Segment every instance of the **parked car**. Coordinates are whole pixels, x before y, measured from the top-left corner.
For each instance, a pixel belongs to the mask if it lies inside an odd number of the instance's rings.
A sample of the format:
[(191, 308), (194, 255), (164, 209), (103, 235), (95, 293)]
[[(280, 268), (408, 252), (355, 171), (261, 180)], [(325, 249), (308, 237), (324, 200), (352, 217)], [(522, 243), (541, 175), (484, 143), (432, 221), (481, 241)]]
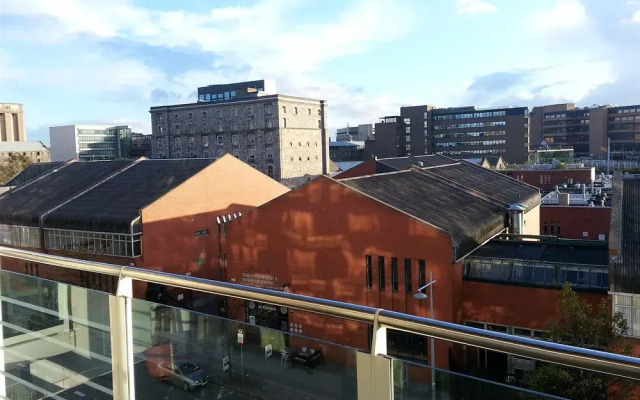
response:
[(205, 371), (198, 366), (195, 362), (188, 360), (184, 360), (182, 361), (176, 361), (173, 366), (172, 371), (167, 380), (171, 383), (187, 391), (193, 390), (204, 386), (208, 383), (210, 378)]

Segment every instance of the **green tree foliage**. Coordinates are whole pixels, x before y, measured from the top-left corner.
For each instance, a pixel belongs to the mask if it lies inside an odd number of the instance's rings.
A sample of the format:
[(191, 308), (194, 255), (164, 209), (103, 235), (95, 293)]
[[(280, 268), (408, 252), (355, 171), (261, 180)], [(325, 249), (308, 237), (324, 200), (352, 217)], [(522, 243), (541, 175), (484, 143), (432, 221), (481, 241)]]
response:
[(5, 184), (33, 163), (31, 159), (24, 155), (17, 153), (10, 153), (7, 159), (0, 163), (0, 184)]
[[(631, 348), (622, 337), (627, 331), (628, 327), (627, 322), (621, 313), (616, 313), (612, 315), (607, 301), (603, 300), (595, 309), (571, 289), (570, 284), (563, 286), (561, 302), (561, 318), (557, 321), (550, 321), (549, 332), (544, 339), (559, 343), (591, 349), (631, 355)], [(529, 373), (525, 378), (527, 386), (532, 390), (577, 400), (624, 399), (633, 399), (634, 384), (628, 380), (590, 371), (543, 363), (536, 370)]]

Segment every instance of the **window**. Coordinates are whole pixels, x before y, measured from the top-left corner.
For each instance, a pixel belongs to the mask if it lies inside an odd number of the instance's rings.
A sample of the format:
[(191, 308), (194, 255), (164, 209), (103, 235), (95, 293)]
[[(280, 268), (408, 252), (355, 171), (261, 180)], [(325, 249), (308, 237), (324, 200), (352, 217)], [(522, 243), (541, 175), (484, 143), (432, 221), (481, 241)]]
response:
[(175, 151), (174, 156), (176, 158), (181, 158), (182, 156), (182, 155), (180, 151)]
[(158, 138), (156, 142), (157, 144), (157, 148), (159, 149), (163, 149), (164, 147), (164, 143), (163, 139), (159, 138)]
[(238, 115), (238, 111), (235, 107), (232, 112), (234, 117), (237, 117)]
[(255, 161), (255, 149), (256, 148), (252, 147), (248, 149), (248, 157), (249, 161)]
[(250, 145), (254, 145), (255, 143), (255, 135), (253, 134), (248, 134), (247, 139), (248, 137), (248, 144)]
[(410, 118), (404, 118), (404, 123), (406, 124), (410, 124), (411, 122)]
[(237, 149), (233, 149), (232, 151), (232, 155), (237, 158), (239, 158), (239, 150)]
[(202, 111), (202, 117), (203, 119), (207, 118), (207, 111)]
[(175, 124), (174, 127), (174, 128), (177, 132), (180, 128), (179, 124)]
[(274, 172), (273, 167), (273, 165), (268, 165), (267, 168), (267, 173), (269, 176), (273, 176)]
[(272, 128), (273, 126), (272, 120), (271, 119), (267, 119), (266, 122), (267, 129), (268, 128)]
[(386, 284), (385, 277), (385, 260), (383, 256), (379, 256), (378, 258), (379, 286), (379, 290), (384, 292)]
[(286, 114), (286, 106), (283, 105), (282, 108), (283, 113)]
[(247, 110), (247, 112), (249, 116), (253, 116), (253, 107), (249, 107)]
[(312, 109), (308, 108), (308, 113), (309, 117), (311, 114), (311, 110)]
[(232, 143), (235, 147), (236, 146), (239, 144), (239, 135), (237, 134), (233, 134), (232, 137)]
[(294, 115), (297, 115), (298, 113), (298, 108), (296, 107), (294, 107)]
[(188, 118), (191, 120), (193, 117), (193, 113), (191, 112), (188, 113)]
[(271, 106), (269, 105), (265, 105), (265, 114), (271, 114)]
[(318, 120), (318, 128), (321, 129), (322, 129), (322, 121), (320, 120)]
[(274, 137), (273, 132), (267, 132), (266, 135), (266, 143), (273, 143), (274, 139)]
[(202, 139), (202, 146), (204, 147), (208, 147), (209, 145), (209, 138), (207, 136), (203, 136)]
[(410, 133), (410, 127), (408, 126), (406, 127), (405, 128), (405, 133)]
[(365, 258), (366, 286), (368, 288), (372, 288), (373, 283), (372, 274), (372, 256), (366, 254)]
[(392, 257), (391, 260), (392, 283), (392, 291), (394, 292), (398, 292), (398, 260), (396, 257)]
[(405, 263), (405, 284), (406, 292), (409, 293), (413, 293), (412, 286), (412, 271), (411, 259), (407, 258), (406, 257), (404, 261)]
[(266, 149), (266, 158), (268, 159), (272, 159), (273, 157), (273, 149), (269, 147), (267, 148)]
[(318, 109), (317, 112), (318, 112), (318, 116), (321, 116), (322, 114), (321, 109)]
[(174, 114), (174, 120), (178, 120), (179, 119), (179, 115), (177, 114), (178, 113)]
[(222, 118), (222, 110), (218, 110), (218, 118)]
[(221, 122), (219, 122), (217, 128), (218, 132), (222, 132), (223, 130), (223, 126)]
[(161, 125), (157, 125), (157, 130), (159, 134), (162, 134), (163, 132), (163, 126)]
[(287, 126), (287, 121), (285, 117), (283, 120), (283, 127), (286, 128)]
[(176, 148), (181, 148), (181, 138), (177, 137), (176, 137), (174, 141), (174, 144)]
[(189, 148), (194, 148), (195, 146), (195, 137), (191, 136), (188, 139)]
[(209, 152), (206, 150), (204, 150), (203, 153), (203, 157), (205, 158), (209, 158)]
[[(419, 261), (418, 259), (419, 269), (419, 280), (418, 284), (419, 288), (421, 288), (426, 285), (426, 264), (425, 260), (421, 259)], [(426, 293), (426, 288), (421, 289), (421, 293)]]
[(224, 136), (222, 135), (218, 135), (216, 138), (218, 146), (219, 145), (223, 145), (224, 143)]
[(248, 129), (254, 129), (254, 122), (253, 118), (250, 118), (248, 121)]

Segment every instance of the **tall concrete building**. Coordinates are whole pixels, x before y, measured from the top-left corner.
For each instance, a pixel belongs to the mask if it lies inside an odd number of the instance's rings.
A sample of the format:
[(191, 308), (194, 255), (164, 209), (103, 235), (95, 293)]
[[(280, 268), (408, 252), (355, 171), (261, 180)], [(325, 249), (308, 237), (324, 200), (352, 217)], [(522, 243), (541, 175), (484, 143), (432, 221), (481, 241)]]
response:
[(263, 80), (223, 85), (212, 85), (198, 89), (199, 102), (195, 103), (154, 107), (150, 108), (152, 127), (152, 158), (219, 158), (228, 152), (272, 177), (290, 186), (296, 186), (316, 176), (325, 174), (329, 172), (328, 135), (326, 127), (326, 101), (268, 93), (276, 89)]
[(366, 142), (366, 153), (370, 156), (376, 156), (380, 158), (397, 157), (436, 153), (440, 153), (457, 158), (465, 158), (482, 156), (501, 155), (508, 163), (521, 163), (526, 161), (529, 148), (528, 107), (480, 109), (474, 107), (438, 108), (427, 105), (401, 107), (400, 115), (383, 117), (375, 126), (375, 140)]
[(531, 145), (539, 147), (573, 147), (576, 157), (591, 157), (602, 158), (606, 157), (607, 139), (611, 139), (611, 154), (613, 159), (640, 158), (640, 105), (618, 106), (596, 106), (580, 108), (571, 103), (558, 104), (542, 106), (533, 108), (530, 115)]
[(374, 124), (360, 124), (360, 125), (351, 127), (350, 125), (346, 127), (337, 129), (336, 136), (336, 141), (364, 141), (374, 139), (375, 132), (375, 128)]
[(25, 121), (22, 104), (12, 103), (0, 103), (0, 142), (12, 142), (27, 141), (26, 136)]
[(91, 125), (69, 125), (65, 126), (50, 127), (51, 161), (66, 161), (73, 159), (82, 161), (111, 160), (131, 158), (132, 138), (132, 131), (130, 127), (125, 125), (117, 126)]

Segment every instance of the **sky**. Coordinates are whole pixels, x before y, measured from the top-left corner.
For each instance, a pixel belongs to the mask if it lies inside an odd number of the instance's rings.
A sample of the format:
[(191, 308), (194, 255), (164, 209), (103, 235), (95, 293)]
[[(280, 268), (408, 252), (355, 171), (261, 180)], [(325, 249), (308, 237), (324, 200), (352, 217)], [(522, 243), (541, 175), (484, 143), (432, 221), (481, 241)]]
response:
[(582, 106), (597, 104), (640, 104), (640, 0), (273, 0), (241, 1), (207, 0), (1, 0), (0, 5), (0, 102), (24, 103), (28, 139), (49, 142), (48, 126), (71, 124), (127, 124), (144, 133), (150, 133), (150, 106), (195, 102), (198, 86), (258, 79), (274, 79), (279, 93), (327, 100), (329, 129), (375, 122), (382, 116), (399, 114), (399, 106), (427, 104), (443, 107), (474, 105), (481, 107), (506, 106), (532, 106), (570, 101)]

